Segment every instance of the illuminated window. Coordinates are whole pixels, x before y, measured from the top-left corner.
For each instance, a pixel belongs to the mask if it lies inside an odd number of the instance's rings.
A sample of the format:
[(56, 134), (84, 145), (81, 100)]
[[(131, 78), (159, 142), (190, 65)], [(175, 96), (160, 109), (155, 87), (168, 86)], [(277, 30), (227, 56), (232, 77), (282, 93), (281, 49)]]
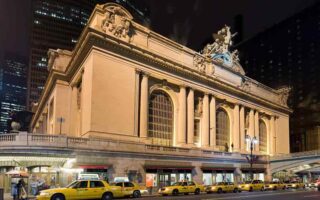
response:
[(267, 131), (266, 124), (261, 120), (259, 120), (259, 143), (260, 151), (263, 152), (267, 152)]
[(167, 146), (172, 146), (173, 144), (173, 105), (171, 100), (169, 96), (165, 92), (161, 91), (155, 91), (150, 95), (149, 114), (148, 128), (149, 127), (148, 133), (148, 137), (151, 138), (152, 144)]
[(230, 124), (228, 114), (222, 109), (218, 109), (216, 115), (216, 142), (217, 146), (224, 146), (227, 144), (229, 147), (230, 135)]

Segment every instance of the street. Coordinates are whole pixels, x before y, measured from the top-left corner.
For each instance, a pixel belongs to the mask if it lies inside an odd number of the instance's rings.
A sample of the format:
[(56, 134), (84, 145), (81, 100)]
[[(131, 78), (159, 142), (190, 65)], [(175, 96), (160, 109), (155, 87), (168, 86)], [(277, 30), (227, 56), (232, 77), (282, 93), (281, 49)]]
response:
[[(234, 194), (235, 193), (219, 194), (207, 194), (195, 195), (191, 194), (187, 196), (185, 195), (180, 195), (175, 197), (171, 196), (160, 197), (143, 197), (143, 199), (162, 200), (162, 199), (169, 200), (173, 199), (196, 200), (221, 200), (236, 199), (243, 200), (241, 199), (263, 200), (297, 200), (301, 199), (308, 200), (316, 200), (320, 199), (320, 192), (319, 192), (315, 190), (288, 190), (284, 191), (280, 191), (250, 192), (245, 192)], [(128, 200), (130, 199), (129, 197)]]

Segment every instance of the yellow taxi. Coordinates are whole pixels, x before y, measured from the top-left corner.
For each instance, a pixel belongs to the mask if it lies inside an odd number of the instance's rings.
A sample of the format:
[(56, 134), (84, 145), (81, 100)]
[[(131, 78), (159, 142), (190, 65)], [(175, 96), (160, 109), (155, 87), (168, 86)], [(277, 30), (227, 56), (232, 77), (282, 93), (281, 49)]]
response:
[(284, 189), (282, 190), (286, 189), (286, 184), (282, 183), (283, 182), (274, 181), (272, 182), (266, 182), (265, 185), (265, 190), (273, 190)]
[(247, 181), (242, 184), (239, 185), (239, 187), (241, 190), (242, 191), (250, 191), (248, 192), (256, 191), (258, 190), (263, 191), (265, 190), (263, 181), (259, 180), (254, 180), (252, 181)]
[(182, 194), (186, 194), (193, 193), (197, 195), (198, 195), (202, 192), (204, 192), (204, 186), (194, 183), (196, 182), (190, 181), (180, 181), (182, 182), (177, 182), (170, 186), (163, 187), (159, 189), (159, 194), (163, 195), (164, 196), (169, 195), (173, 195), (175, 196), (182, 193)]
[(207, 186), (205, 191), (208, 193), (211, 193), (234, 192), (234, 193), (241, 192), (241, 190), (239, 190), (238, 186), (232, 182), (221, 182), (211, 186)]
[(121, 187), (121, 191), (123, 196), (132, 196), (134, 198), (140, 198), (142, 193), (146, 193), (147, 191), (146, 187), (143, 187), (137, 184), (138, 183), (128, 182), (119, 182), (112, 184), (112, 185)]
[[(106, 181), (96, 180), (79, 180), (73, 182), (67, 186), (63, 188), (59, 188), (44, 190), (40, 192), (40, 194), (35, 198), (38, 200), (76, 200), (80, 199), (84, 200), (91, 199), (112, 200), (115, 197), (123, 197), (130, 196), (139, 197), (141, 196), (140, 192), (138, 188), (135, 184), (127, 184), (123, 183), (121, 186), (113, 185), (109, 185)], [(131, 190), (127, 190), (128, 187)]]
[(291, 189), (289, 188), (293, 189), (297, 189), (302, 188), (304, 189), (305, 188), (305, 184), (301, 182), (297, 181), (290, 181), (292, 182), (287, 182), (286, 184), (286, 188)]

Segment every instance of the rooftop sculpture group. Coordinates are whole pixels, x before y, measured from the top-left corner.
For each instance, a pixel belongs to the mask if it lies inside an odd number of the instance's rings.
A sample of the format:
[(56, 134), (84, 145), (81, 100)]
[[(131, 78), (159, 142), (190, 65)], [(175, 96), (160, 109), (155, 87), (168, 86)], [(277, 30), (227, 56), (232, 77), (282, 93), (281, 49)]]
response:
[(226, 25), (223, 28), (213, 35), (214, 41), (212, 44), (207, 44), (203, 50), (201, 51), (202, 55), (212, 60), (232, 69), (234, 71), (243, 75), (245, 74), (245, 73), (239, 62), (239, 54), (238, 50), (233, 50), (235, 51), (230, 52), (230, 47), (232, 44), (232, 38), (238, 33), (231, 34), (230, 27)]

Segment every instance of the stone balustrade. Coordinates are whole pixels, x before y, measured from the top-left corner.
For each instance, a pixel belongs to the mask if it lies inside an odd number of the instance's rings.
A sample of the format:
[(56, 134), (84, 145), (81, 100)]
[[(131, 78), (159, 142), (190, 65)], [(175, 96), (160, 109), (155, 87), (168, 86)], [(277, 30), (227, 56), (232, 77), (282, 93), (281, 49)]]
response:
[(271, 158), (272, 161), (284, 160), (289, 159), (293, 159), (299, 157), (299, 158), (303, 157), (316, 156), (320, 156), (320, 150), (314, 150), (312, 151), (307, 151), (294, 153), (286, 154), (282, 154), (276, 155)]
[[(160, 146), (141, 143), (127, 141), (113, 140), (101, 138), (90, 138), (70, 137), (63, 135), (32, 134), (24, 132), (17, 134), (0, 134), (0, 149), (7, 149), (19, 147), (36, 148), (43, 148), (47, 147), (52, 148), (78, 149), (93, 150), (107, 151), (122, 152), (132, 152), (150, 154), (155, 154), (177, 156), (199, 157), (204, 158), (210, 158), (233, 159), (241, 160), (246, 161), (247, 154), (243, 154), (235, 152), (224, 152), (220, 151), (206, 150), (198, 148), (184, 148), (178, 147)], [(268, 161), (268, 156), (259, 155), (259, 161), (264, 162)]]

